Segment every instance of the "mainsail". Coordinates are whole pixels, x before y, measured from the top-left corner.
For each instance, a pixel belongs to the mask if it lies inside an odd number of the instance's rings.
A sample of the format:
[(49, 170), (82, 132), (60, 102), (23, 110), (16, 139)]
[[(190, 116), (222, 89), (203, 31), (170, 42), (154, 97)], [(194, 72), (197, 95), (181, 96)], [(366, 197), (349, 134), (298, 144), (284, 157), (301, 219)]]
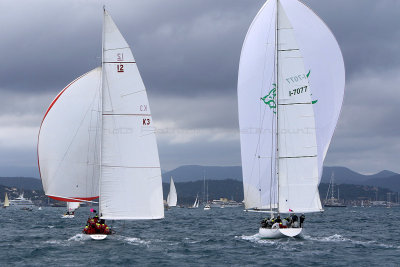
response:
[(167, 197), (167, 203), (169, 207), (175, 207), (177, 203), (177, 194), (173, 179), (172, 180), (172, 176), (170, 179), (170, 188), (169, 193)]
[(129, 46), (121, 34), (108, 13), (104, 10), (103, 41), (102, 98), (102, 128), (100, 198), (100, 207), (101, 217), (105, 219), (155, 219), (164, 217), (162, 193), (161, 173), (155, 131), (145, 88), (131, 50)]
[(344, 90), (344, 64), (338, 44), (326, 25), (307, 7), (298, 1), (288, 0), (271, 0), (266, 2), (257, 15), (250, 27), (243, 45), (240, 62), (238, 85), (239, 115), (244, 192), (246, 208), (272, 209), (279, 207), (278, 212), (288, 212), (292, 210), (299, 212), (310, 212), (322, 210), (319, 198), (318, 187), (322, 172), (322, 166), (340, 111)]

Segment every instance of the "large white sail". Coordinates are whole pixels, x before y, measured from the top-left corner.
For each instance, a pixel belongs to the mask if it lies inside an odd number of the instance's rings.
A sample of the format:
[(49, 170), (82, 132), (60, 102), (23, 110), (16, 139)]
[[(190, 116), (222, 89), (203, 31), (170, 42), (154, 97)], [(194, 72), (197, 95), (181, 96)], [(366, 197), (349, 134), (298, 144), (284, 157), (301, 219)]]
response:
[(167, 197), (167, 203), (169, 207), (175, 207), (177, 203), (177, 194), (173, 179), (171, 176), (170, 181), (170, 188), (169, 193)]
[(299, 47), (303, 56), (304, 64), (306, 72), (309, 73), (308, 81), (312, 92), (312, 99), (315, 103), (313, 106), (314, 110), (317, 137), (319, 176), (319, 181), (321, 180), (324, 160), (330, 144), (339, 116), (343, 100), (345, 84), (345, 70), (343, 58), (340, 48), (337, 41), (325, 22), (308, 7), (299, 1), (287, 0), (279, 0), (294, 29), (294, 34)]
[(55, 199), (64, 201), (83, 200), (91, 200), (98, 197), (99, 161), (100, 127), (100, 110), (101, 68), (97, 68), (76, 79), (63, 89), (51, 103), (44, 116), (40, 129), (38, 139), (38, 163), (44, 190), (46, 195)]
[[(274, 119), (276, 110), (276, 105), (274, 99), (276, 92), (274, 77), (275, 39), (275, 8), (274, 1), (268, 1), (263, 7), (253, 21), (246, 36), (241, 52), (238, 82), (238, 100), (241, 152), (243, 179), (245, 208), (256, 208), (260, 209), (265, 208), (276, 207), (277, 201), (277, 182), (275, 178), (275, 147), (276, 141), (275, 139), (276, 123)], [(260, 99), (264, 97), (266, 103)]]
[(107, 12), (104, 13), (103, 38), (102, 100), (102, 129), (100, 196), (100, 210), (102, 218), (107, 219), (155, 219), (164, 217), (162, 194), (161, 172), (155, 134), (155, 130), (152, 119), (146, 91), (130, 48)]
[(277, 90), (278, 147), (277, 156), (278, 160), (279, 212), (289, 212), (293, 210), (297, 212), (313, 212), (322, 210), (318, 188), (318, 165), (315, 123), (313, 106), (307, 72), (305, 71), (302, 54), (297, 44), (293, 28), (282, 7), (278, 1), (277, 52), (277, 73), (278, 77)]
[[(266, 2), (252, 22), (243, 45), (240, 62), (238, 85), (239, 115), (245, 208), (272, 208), (277, 207), (279, 197), (279, 211), (286, 212), (290, 210), (307, 212), (321, 210), (317, 187), (321, 177), (323, 162), (339, 115), (344, 93), (344, 65), (340, 49), (334, 37), (322, 20), (303, 4), (295, 0), (271, 0)], [(278, 50), (283, 50), (276, 55), (276, 37), (278, 37)], [(276, 30), (278, 12), (280, 28)], [(277, 109), (277, 102), (283, 104)], [(279, 154), (276, 146), (279, 142)], [(277, 13), (277, 2), (280, 7)], [(311, 104), (295, 104), (297, 102)], [(278, 121), (275, 117), (278, 112)], [(280, 157), (278, 162), (275, 157)]]

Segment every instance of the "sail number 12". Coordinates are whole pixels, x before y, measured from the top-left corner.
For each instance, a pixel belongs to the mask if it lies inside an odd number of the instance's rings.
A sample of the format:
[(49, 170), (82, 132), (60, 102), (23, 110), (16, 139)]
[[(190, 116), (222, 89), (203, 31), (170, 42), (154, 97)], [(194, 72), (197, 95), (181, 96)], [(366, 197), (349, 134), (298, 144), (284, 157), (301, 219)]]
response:
[(117, 72), (124, 72), (124, 65), (122, 64), (118, 64), (117, 67)]

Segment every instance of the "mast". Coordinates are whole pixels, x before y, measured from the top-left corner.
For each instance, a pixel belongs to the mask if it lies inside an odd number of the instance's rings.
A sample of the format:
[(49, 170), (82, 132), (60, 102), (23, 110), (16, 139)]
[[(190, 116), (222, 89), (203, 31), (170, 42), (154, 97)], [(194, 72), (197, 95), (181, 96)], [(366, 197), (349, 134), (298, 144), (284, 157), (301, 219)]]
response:
[[(278, 47), (279, 43), (278, 34), (279, 36), (278, 29), (279, 25), (278, 24), (278, 18), (279, 14), (278, 10), (279, 6), (279, 0), (276, 0), (276, 17), (275, 38), (275, 71), (276, 93), (276, 156), (275, 160), (276, 164), (276, 169), (277, 191), (277, 209), (279, 214), (279, 159), (279, 127), (278, 123), (279, 105), (279, 93), (278, 62), (278, 53), (279, 49)], [(272, 203), (270, 203), (271, 210), (272, 212)]]
[(105, 5), (103, 5), (103, 18), (102, 39), (102, 51), (101, 74), (100, 95), (100, 106), (99, 104), (100, 110), (100, 128), (101, 132), (100, 136), (99, 153), (99, 183), (98, 187), (99, 193), (99, 215), (102, 216), (101, 207), (101, 188), (102, 172), (101, 167), (102, 169), (102, 161), (103, 133), (103, 94), (104, 64), (104, 48), (105, 32), (104, 34), (105, 28)]

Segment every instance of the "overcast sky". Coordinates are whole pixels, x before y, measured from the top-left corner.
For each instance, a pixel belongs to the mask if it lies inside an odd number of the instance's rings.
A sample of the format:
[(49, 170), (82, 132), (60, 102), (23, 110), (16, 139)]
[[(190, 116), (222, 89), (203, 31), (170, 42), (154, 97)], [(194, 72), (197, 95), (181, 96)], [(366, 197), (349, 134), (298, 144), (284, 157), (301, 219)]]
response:
[[(37, 135), (41, 120), (49, 104), (61, 89), (78, 76), (100, 65), (101, 49), (102, 6), (105, 5), (128, 42), (131, 46), (148, 93), (154, 121), (161, 132), (157, 135), (162, 169), (168, 170), (187, 164), (218, 165), (240, 165), (240, 150), (237, 111), (237, 73), (241, 47), (249, 25), (264, 1), (260, 0), (145, 0), (107, 1), (71, 0), (67, 1), (41, 0), (11, 1), (0, 0), (0, 37), (0, 176), (38, 176), (36, 151)], [(400, 55), (398, 48), (400, 41), (400, 0), (305, 0), (307, 4), (324, 20), (334, 33), (342, 49), (346, 67), (346, 86), (344, 103), (338, 125), (325, 162), (327, 166), (344, 166), (363, 173), (374, 173), (384, 169), (400, 172), (399, 156), (400, 152)]]

